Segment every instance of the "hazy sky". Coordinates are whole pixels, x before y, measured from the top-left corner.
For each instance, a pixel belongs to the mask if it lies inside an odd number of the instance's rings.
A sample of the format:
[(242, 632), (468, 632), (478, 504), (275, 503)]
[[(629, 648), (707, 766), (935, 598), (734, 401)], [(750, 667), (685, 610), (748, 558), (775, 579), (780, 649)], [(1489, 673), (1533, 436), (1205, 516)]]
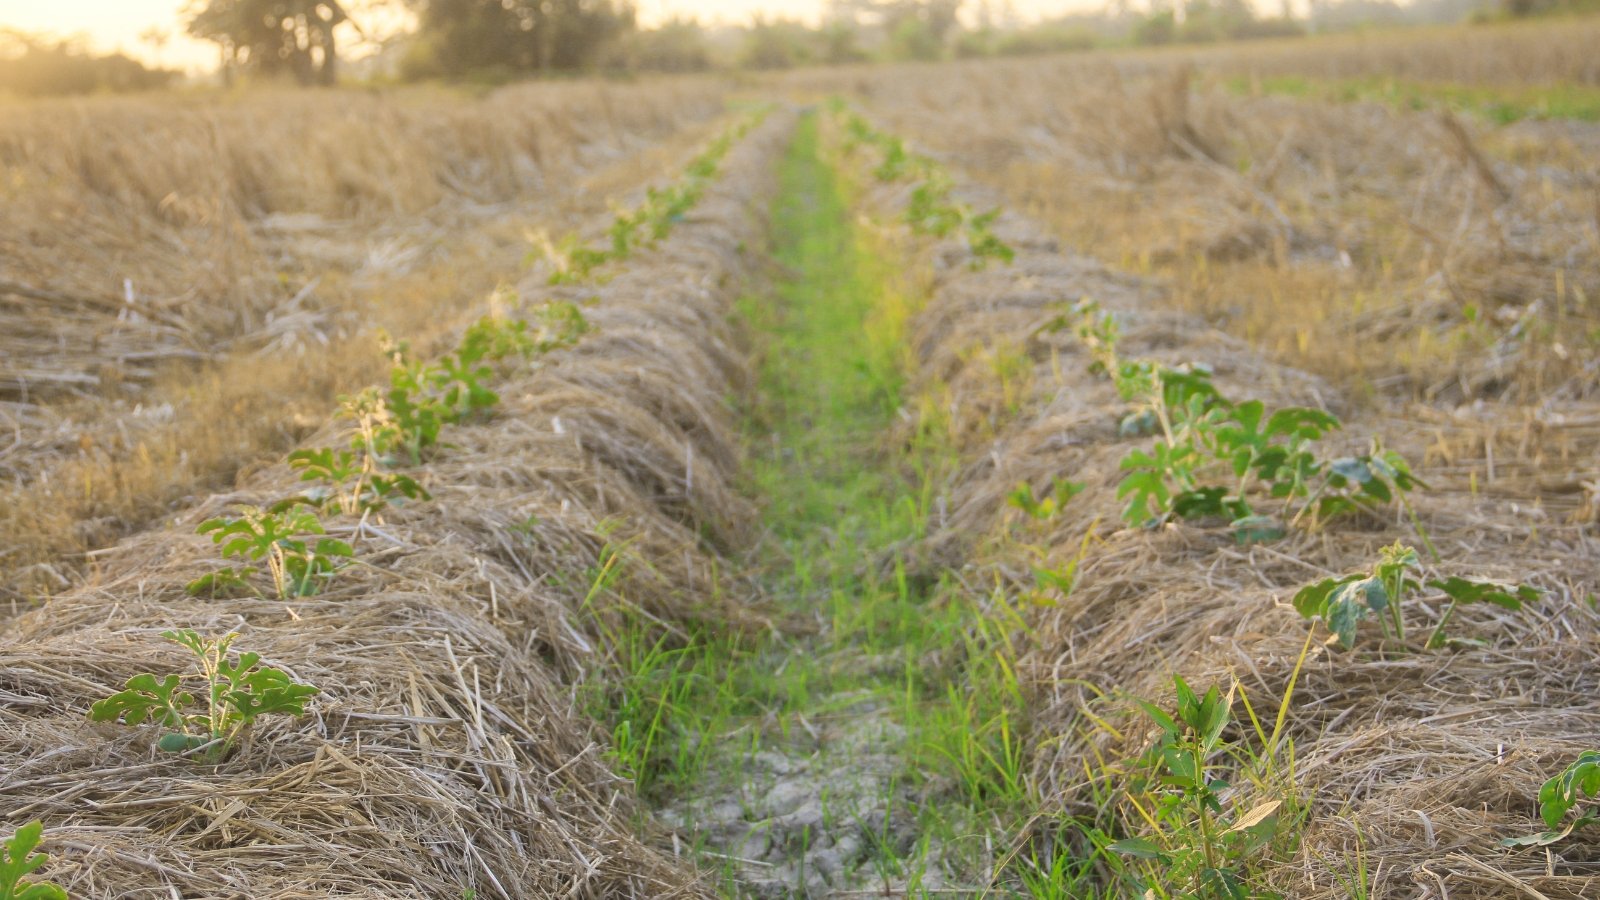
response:
[[(210, 65), (216, 58), (215, 46), (186, 38), (179, 17), (192, 0), (0, 0), (0, 26), (56, 34), (86, 34), (98, 51), (118, 49), (144, 60), (157, 60), (173, 67), (192, 68)], [(636, 0), (642, 23), (649, 25), (671, 15), (690, 15), (705, 21), (719, 20), (743, 22), (756, 12), (815, 20), (823, 7), (823, 0)], [(1013, 0), (1012, 6), (1026, 18), (1097, 5), (1099, 0)], [(140, 38), (153, 27), (173, 36), (160, 51)]]

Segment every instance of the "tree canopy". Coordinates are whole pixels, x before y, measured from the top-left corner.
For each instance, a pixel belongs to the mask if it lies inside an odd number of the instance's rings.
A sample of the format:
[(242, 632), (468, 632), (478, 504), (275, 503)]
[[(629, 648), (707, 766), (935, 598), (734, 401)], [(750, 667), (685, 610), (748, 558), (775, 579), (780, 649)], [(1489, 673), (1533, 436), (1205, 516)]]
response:
[(634, 9), (629, 5), (611, 0), (407, 0), (418, 14), (419, 36), (407, 60), (407, 74), (416, 77), (436, 76), (461, 77), (481, 73), (510, 75), (578, 70), (591, 65), (605, 48), (634, 27)]
[(244, 68), (267, 75), (289, 74), (302, 84), (334, 84), (337, 78), (336, 28), (350, 19), (338, 0), (197, 0), (190, 7), (189, 32), (195, 37), (216, 42), (223, 50), (225, 71)]

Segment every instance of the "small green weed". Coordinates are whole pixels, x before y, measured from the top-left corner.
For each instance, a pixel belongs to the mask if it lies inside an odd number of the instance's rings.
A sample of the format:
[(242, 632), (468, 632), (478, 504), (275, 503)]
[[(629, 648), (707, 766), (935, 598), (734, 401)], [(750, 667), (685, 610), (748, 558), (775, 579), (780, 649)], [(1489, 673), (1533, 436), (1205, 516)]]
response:
[(1254, 78), (1240, 77), (1227, 80), (1228, 89), (1241, 95), (1255, 92), (1341, 102), (1375, 102), (1412, 110), (1443, 108), (1471, 114), (1502, 126), (1526, 119), (1571, 119), (1583, 121), (1600, 121), (1600, 90), (1584, 84), (1518, 85), (1507, 84), (1485, 85), (1415, 81), (1384, 76), (1344, 78), (1311, 78), (1294, 75)]
[[(249, 651), (240, 655), (236, 663), (228, 662), (229, 651), (238, 634), (230, 633), (217, 640), (208, 639), (191, 630), (163, 632), (162, 636), (188, 649), (200, 666), (200, 673), (192, 676), (140, 674), (128, 680), (125, 689), (93, 704), (89, 718), (97, 722), (121, 721), (131, 726), (148, 723), (166, 730), (156, 743), (165, 752), (189, 754), (204, 750), (203, 760), (216, 763), (226, 757), (258, 717), (265, 715), (304, 715), (304, 702), (321, 692), (317, 687), (296, 682), (279, 669), (260, 666), (260, 655)], [(196, 704), (195, 694), (181, 688), (185, 680), (202, 682), (203, 708), (197, 712), (188, 711)]]
[(1032, 487), (1026, 483), (1020, 483), (1007, 497), (1007, 503), (1036, 521), (1045, 521), (1051, 519), (1063, 509), (1070, 500), (1085, 489), (1086, 484), (1057, 477), (1052, 482), (1050, 489), (1041, 496), (1036, 495)]
[(1209, 759), (1227, 748), (1222, 733), (1232, 722), (1232, 695), (1222, 696), (1214, 685), (1199, 697), (1181, 677), (1175, 677), (1177, 700), (1175, 715), (1143, 700), (1138, 704), (1162, 731), (1143, 761), (1149, 775), (1137, 779), (1130, 798), (1153, 830), (1149, 835), (1111, 842), (1108, 849), (1136, 861), (1149, 896), (1166, 896), (1165, 887), (1176, 887), (1186, 897), (1240, 900), (1278, 896), (1249, 886), (1244, 870), (1250, 860), (1269, 848), (1278, 830), (1279, 800), (1266, 801), (1246, 811), (1230, 810), (1222, 803), (1230, 785), (1212, 773)]

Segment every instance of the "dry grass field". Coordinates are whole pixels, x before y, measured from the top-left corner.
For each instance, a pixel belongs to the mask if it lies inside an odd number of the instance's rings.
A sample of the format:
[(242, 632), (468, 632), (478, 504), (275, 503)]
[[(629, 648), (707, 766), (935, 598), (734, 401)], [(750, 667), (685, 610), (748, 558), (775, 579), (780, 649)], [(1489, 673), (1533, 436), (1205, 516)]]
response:
[(0, 466), (6, 478), (0, 516), (7, 603), (65, 586), (85, 554), (233, 479), (234, 473), (279, 456), (330, 413), (336, 397), (380, 378), (386, 365), (374, 335), (380, 329), (430, 348), (475, 317), (496, 285), (514, 278), (539, 231), (560, 232), (596, 215), (704, 139), (723, 110), (724, 87), (709, 81), (630, 89), (595, 85), (505, 89), (479, 98), (443, 91), (249, 94), (239, 98), (105, 99), (14, 106), (6, 111), (4, 204), (0, 204), (0, 313), (6, 349), (0, 387), (7, 436)]
[(483, 897), (1592, 898), (1600, 889), (1600, 566), (1600, 21), (1561, 21), (999, 61), (815, 69), (771, 76), (529, 84), (476, 93), (426, 89), (156, 95), (0, 106), (0, 842), (43, 832), (36, 881), (78, 897)]

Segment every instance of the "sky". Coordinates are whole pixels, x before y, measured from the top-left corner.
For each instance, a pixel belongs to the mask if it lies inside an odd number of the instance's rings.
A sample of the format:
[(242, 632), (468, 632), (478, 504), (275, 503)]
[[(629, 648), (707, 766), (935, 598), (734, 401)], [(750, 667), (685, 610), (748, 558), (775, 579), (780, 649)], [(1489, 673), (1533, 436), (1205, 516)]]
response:
[[(210, 67), (217, 60), (216, 46), (188, 38), (183, 32), (182, 12), (193, 0), (0, 0), (0, 27), (59, 35), (84, 34), (98, 52), (118, 50), (141, 60), (188, 70)], [(641, 22), (647, 26), (673, 15), (688, 15), (704, 21), (746, 22), (754, 12), (817, 21), (823, 7), (823, 0), (636, 0)], [(1024, 19), (1097, 5), (1097, 0), (1013, 0), (1013, 6)], [(170, 36), (159, 48), (141, 38), (153, 28)]]

